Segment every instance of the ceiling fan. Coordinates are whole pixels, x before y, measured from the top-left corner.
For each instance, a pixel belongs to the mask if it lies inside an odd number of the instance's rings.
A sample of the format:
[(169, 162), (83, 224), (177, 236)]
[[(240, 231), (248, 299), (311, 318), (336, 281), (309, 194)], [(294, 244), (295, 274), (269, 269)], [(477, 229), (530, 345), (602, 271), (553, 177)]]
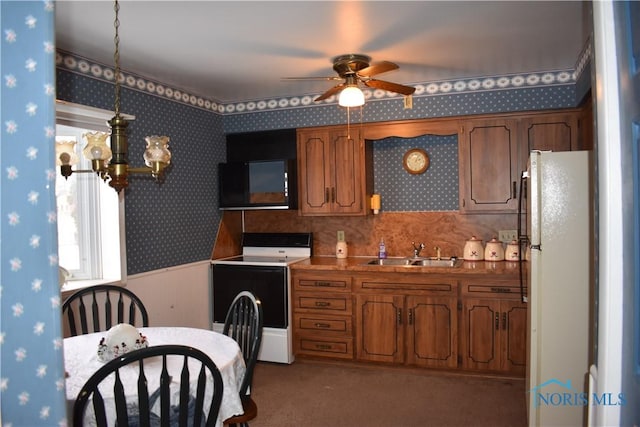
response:
[[(386, 61), (370, 64), (371, 57), (360, 54), (347, 54), (338, 56), (333, 59), (333, 68), (338, 74), (338, 76), (324, 77), (292, 77), (286, 79), (299, 80), (344, 80), (344, 82), (337, 85), (328, 90), (314, 100), (321, 101), (341, 92), (345, 89), (349, 88), (353, 88), (357, 89), (360, 83), (368, 87), (384, 90), (401, 94), (406, 96), (411, 95), (415, 92), (415, 88), (391, 82), (375, 79), (374, 80), (373, 76), (400, 68), (397, 64)], [(363, 99), (360, 105), (364, 103)], [(346, 105), (341, 102), (340, 105)]]

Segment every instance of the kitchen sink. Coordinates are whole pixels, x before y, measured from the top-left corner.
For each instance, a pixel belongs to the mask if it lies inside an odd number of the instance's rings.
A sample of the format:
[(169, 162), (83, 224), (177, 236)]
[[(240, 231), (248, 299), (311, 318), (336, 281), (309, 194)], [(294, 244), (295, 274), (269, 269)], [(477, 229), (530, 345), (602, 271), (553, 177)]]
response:
[(369, 261), (364, 265), (371, 265), (392, 266), (410, 266), (412, 261), (411, 259), (407, 258), (386, 258), (382, 259), (374, 259)]
[(411, 265), (417, 266), (434, 267), (455, 267), (460, 266), (463, 262), (463, 260), (453, 257), (449, 259), (442, 258), (440, 259), (433, 258), (429, 258), (414, 260)]
[(439, 259), (435, 258), (397, 258), (375, 259), (371, 260), (364, 264), (365, 265), (394, 266), (410, 266), (433, 267), (459, 267), (464, 261), (453, 256), (452, 258), (443, 258)]

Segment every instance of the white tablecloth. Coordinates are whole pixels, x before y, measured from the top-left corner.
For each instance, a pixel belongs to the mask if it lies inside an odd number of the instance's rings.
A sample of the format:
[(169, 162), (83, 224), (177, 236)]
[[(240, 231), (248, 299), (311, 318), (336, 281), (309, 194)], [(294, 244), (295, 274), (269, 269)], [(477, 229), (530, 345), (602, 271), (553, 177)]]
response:
[[(245, 366), (243, 357), (238, 345), (234, 340), (222, 334), (213, 331), (201, 329), (177, 327), (149, 327), (138, 329), (146, 337), (150, 346), (165, 344), (172, 344), (192, 346), (204, 352), (214, 361), (221, 373), (224, 385), (223, 398), (216, 426), (223, 426), (222, 422), (229, 417), (243, 413), (242, 404), (239, 394), (239, 388), (245, 373)], [(72, 424), (73, 405), (80, 390), (92, 374), (105, 364), (97, 358), (98, 344), (102, 338), (106, 336), (106, 332), (99, 332), (64, 339), (65, 372), (69, 375), (66, 379), (66, 395), (69, 421), (68, 426)], [(161, 364), (157, 363), (157, 373), (148, 370), (153, 367), (145, 363), (145, 369), (150, 393), (157, 389), (159, 382)], [(124, 372), (130, 371), (131, 375), (122, 378), (126, 390), (136, 393), (135, 383), (138, 377), (138, 367), (126, 367)], [(112, 392), (112, 380), (111, 385), (105, 388), (103, 394), (105, 398)], [(131, 387), (127, 387), (127, 382), (131, 382)]]

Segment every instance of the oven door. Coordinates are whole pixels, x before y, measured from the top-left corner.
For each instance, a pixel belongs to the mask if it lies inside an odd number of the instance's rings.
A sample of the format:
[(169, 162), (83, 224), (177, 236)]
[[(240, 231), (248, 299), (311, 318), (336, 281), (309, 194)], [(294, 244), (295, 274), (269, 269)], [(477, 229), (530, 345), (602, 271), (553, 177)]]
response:
[(277, 328), (283, 329), (288, 327), (287, 266), (275, 266), (212, 264), (212, 271), (213, 319), (215, 323), (224, 323), (227, 311), (236, 295), (242, 291), (251, 291), (262, 303), (264, 322), (264, 327)]

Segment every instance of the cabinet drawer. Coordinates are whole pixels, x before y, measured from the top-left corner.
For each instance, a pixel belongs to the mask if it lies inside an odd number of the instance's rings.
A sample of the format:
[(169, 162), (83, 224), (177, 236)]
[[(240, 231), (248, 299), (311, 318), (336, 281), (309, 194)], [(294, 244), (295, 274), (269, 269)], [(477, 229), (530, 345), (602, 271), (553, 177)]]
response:
[(301, 354), (311, 355), (335, 358), (353, 359), (353, 342), (352, 338), (329, 338), (298, 336), (294, 341), (294, 351), (296, 355)]
[(453, 280), (446, 280), (428, 279), (403, 276), (381, 275), (377, 278), (371, 277), (357, 277), (355, 286), (356, 290), (365, 292), (370, 291), (377, 293), (383, 292), (386, 293), (418, 294), (441, 295), (457, 295), (457, 282)]
[[(519, 285), (513, 283), (503, 284), (498, 283), (494, 284), (464, 284), (462, 288), (462, 294), (471, 297), (482, 297), (482, 296), (494, 298), (517, 299), (521, 297), (521, 290)], [(525, 287), (524, 294), (526, 295), (527, 290)]]
[(319, 291), (327, 290), (332, 292), (347, 291), (351, 291), (351, 277), (344, 278), (306, 277), (294, 279), (294, 286), (296, 290)]
[(352, 333), (352, 318), (350, 317), (327, 316), (303, 314), (294, 314), (294, 326), (295, 330), (301, 333), (310, 332), (322, 332), (337, 333), (351, 335)]
[(294, 296), (293, 306), (296, 311), (305, 311), (347, 314), (351, 314), (352, 310), (351, 295), (328, 295), (318, 294), (296, 293)]

